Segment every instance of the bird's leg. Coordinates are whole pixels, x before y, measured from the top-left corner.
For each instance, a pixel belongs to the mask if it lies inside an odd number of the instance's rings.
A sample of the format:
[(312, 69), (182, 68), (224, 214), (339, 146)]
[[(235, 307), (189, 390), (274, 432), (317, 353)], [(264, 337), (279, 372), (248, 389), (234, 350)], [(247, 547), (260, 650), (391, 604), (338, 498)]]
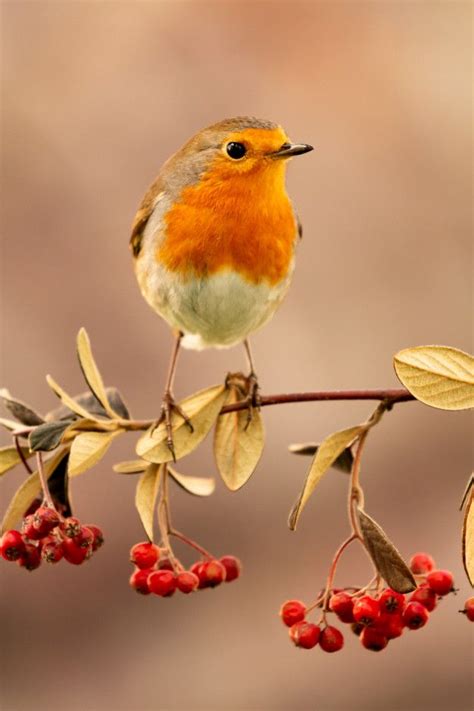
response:
[(260, 406), (259, 385), (257, 375), (256, 375), (249, 341), (245, 338), (244, 342), (244, 346), (246, 353), (249, 369), (249, 374), (247, 378), (248, 387), (247, 400), (249, 407), (248, 406), (246, 428), (248, 428), (253, 417), (253, 410)]
[(182, 417), (192, 433), (194, 430), (193, 426), (187, 415), (175, 401), (173, 393), (173, 386), (181, 340), (183, 335), (180, 331), (176, 338), (171, 357), (167, 379), (163, 396), (160, 417), (157, 422), (157, 426), (163, 422), (165, 423), (167, 434), (167, 445), (175, 461), (175, 455), (172, 431), (172, 412), (174, 411)]

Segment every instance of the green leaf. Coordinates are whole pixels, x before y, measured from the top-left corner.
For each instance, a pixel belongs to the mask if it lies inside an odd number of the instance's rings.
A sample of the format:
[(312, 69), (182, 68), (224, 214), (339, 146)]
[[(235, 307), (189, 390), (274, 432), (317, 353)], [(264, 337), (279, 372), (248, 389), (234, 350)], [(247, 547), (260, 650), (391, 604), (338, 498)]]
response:
[(117, 417), (117, 413), (112, 408), (109, 403), (102, 377), (93, 356), (89, 337), (85, 329), (81, 328), (77, 337), (77, 352), (80, 365), (85, 379), (89, 387), (108, 415), (113, 419)]
[[(354, 457), (351, 448), (346, 448), (332, 464), (332, 468), (337, 469), (345, 473), (351, 473)], [(313, 443), (303, 443), (301, 444), (293, 444), (289, 446), (289, 451), (294, 454), (301, 455), (314, 456), (317, 452), (319, 448), (319, 444)]]
[(2, 401), (5, 406), (18, 421), (27, 426), (33, 426), (38, 425), (44, 422), (43, 418), (29, 406), (22, 402), (11, 397), (10, 392), (6, 389), (0, 389), (0, 401)]
[(362, 509), (358, 508), (357, 511), (358, 521), (364, 542), (364, 544), (377, 570), (388, 586), (397, 592), (404, 594), (413, 590), (417, 587), (416, 582), (409, 568), (394, 545), (388, 538), (382, 528), (367, 514)]
[[(13, 528), (17, 522), (24, 514), (41, 490), (41, 485), (38, 472), (36, 471), (26, 478), (13, 497), (6, 511), (2, 524), (2, 532)], [(44, 462), (44, 471), (46, 479), (49, 479), (68, 452), (67, 447), (59, 450), (48, 460)]]
[(460, 410), (474, 407), (474, 358), (469, 354), (454, 348), (443, 346), (421, 346), (402, 350), (394, 356), (394, 365), (397, 376), (414, 397), (426, 404), (436, 408), (447, 410)]
[(176, 471), (175, 469), (168, 466), (168, 472), (172, 479), (182, 488), (192, 495), (203, 497), (211, 495), (215, 489), (215, 480), (212, 478), (207, 478), (184, 475)]
[(153, 541), (154, 536), (153, 532), (154, 510), (159, 489), (162, 467), (152, 462), (140, 477), (137, 484), (135, 500), (135, 504), (139, 514), (146, 533), (150, 540)]
[(68, 427), (70, 426), (71, 422), (70, 420), (61, 420), (63, 421), (48, 422), (38, 426), (29, 434), (29, 443), (32, 450), (37, 451), (50, 451), (56, 448), (61, 442), (63, 434)]
[(118, 435), (122, 434), (123, 430), (117, 430), (113, 432), (84, 432), (77, 435), (74, 439), (71, 447), (68, 471), (69, 476), (73, 477), (83, 473), (97, 464), (107, 452), (112, 442)]
[[(214, 438), (214, 453), (217, 466), (223, 480), (226, 485), (230, 490), (235, 491), (242, 487), (249, 479), (257, 466), (263, 451), (265, 438), (263, 421), (260, 410), (253, 408), (251, 421), (249, 423), (247, 410), (241, 410), (223, 414), (217, 419)], [(229, 384), (224, 405), (232, 405), (241, 401), (240, 391), (238, 387)]]
[(118, 463), (113, 465), (113, 469), (116, 473), (125, 474), (134, 474), (139, 473), (145, 471), (149, 464), (149, 463), (142, 459), (137, 460), (127, 461)]
[[(8, 446), (0, 448), (0, 476), (12, 469), (21, 462), (21, 458), (15, 446)], [(25, 458), (27, 459), (32, 456), (29, 448), (21, 446), (21, 449)]]
[[(107, 414), (103, 407), (92, 393), (88, 390), (72, 397), (75, 403), (79, 405), (90, 414), (100, 417), (106, 418)], [(130, 419), (130, 414), (118, 390), (114, 387), (106, 387), (107, 396), (113, 408), (119, 415), (125, 419)], [(49, 412), (45, 416), (46, 421), (53, 421), (70, 418), (76, 416), (76, 413), (64, 405), (62, 405)], [(107, 423), (107, 420), (102, 421)]]
[(366, 429), (366, 425), (358, 425), (329, 435), (320, 445), (310, 467), (301, 493), (289, 516), (289, 526), (291, 530), (295, 530), (300, 516), (303, 509), (324, 474), (334, 463), (340, 456), (362, 433)]
[[(209, 432), (218, 416), (224, 400), (226, 392), (225, 386), (219, 385), (198, 392), (179, 403), (181, 407), (191, 421), (194, 431), (190, 431), (183, 418), (173, 411), (173, 437), (176, 459), (180, 459), (195, 449)], [(165, 424), (163, 421), (156, 429), (150, 428), (138, 441), (136, 449), (137, 454), (148, 461), (158, 463), (172, 462), (173, 457), (167, 445), (167, 433)]]
[(66, 407), (74, 413), (85, 419), (97, 419), (69, 395), (59, 386), (49, 374), (46, 378), (48, 384), (53, 391)]

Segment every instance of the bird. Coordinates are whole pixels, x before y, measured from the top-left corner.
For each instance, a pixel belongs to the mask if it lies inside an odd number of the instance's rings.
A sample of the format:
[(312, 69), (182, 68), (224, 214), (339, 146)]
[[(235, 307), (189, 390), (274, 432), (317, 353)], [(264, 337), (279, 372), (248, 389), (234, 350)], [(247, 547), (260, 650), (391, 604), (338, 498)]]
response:
[(173, 388), (180, 346), (197, 350), (244, 345), (249, 368), (248, 383), (249, 414), (258, 403), (258, 381), (248, 337), (269, 321), (287, 293), (293, 273), (297, 243), (302, 236), (301, 224), (286, 190), (286, 168), (289, 159), (313, 150), (310, 144), (291, 142), (282, 126), (274, 122), (247, 116), (240, 116), (220, 121), (199, 131), (163, 164), (157, 177), (146, 192), (133, 220), (130, 244), (138, 285), (145, 300), (170, 326), (175, 336), (158, 423), (165, 421), (168, 446), (174, 456), (172, 429), (172, 411), (180, 415), (192, 430), (192, 423), (175, 400)]

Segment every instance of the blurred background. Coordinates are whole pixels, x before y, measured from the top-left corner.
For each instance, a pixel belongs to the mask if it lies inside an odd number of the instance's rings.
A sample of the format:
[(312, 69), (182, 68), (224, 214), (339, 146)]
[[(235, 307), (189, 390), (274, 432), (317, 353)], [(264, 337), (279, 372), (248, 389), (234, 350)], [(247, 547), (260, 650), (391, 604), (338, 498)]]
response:
[[(316, 389), (396, 387), (392, 355), (406, 346), (439, 343), (470, 350), (471, 244), (471, 4), (467, 2), (4, 2), (2, 6), (3, 151), (2, 286), (2, 384), (43, 412), (57, 405), (43, 378), (48, 371), (72, 394), (85, 390), (75, 358), (75, 334), (85, 325), (107, 383), (119, 386), (136, 418), (157, 415), (171, 344), (169, 329), (143, 302), (135, 282), (128, 247), (129, 227), (139, 200), (164, 160), (198, 129), (225, 117), (248, 114), (281, 122), (293, 140), (313, 143), (317, 150), (289, 166), (289, 188), (305, 227), (292, 290), (273, 322), (252, 340), (264, 394)], [(240, 581), (196, 596), (165, 599), (139, 597), (128, 588), (130, 546), (144, 537), (133, 504), (135, 478), (113, 474), (111, 463), (134, 457), (134, 436), (123, 437), (99, 467), (72, 482), (76, 515), (105, 528), (106, 546), (84, 567), (42, 568), (30, 574), (12, 565), (1, 565), (3, 607), (0, 699), (4, 711), (175, 711), (416, 711), (472, 708), (470, 631), (468, 621), (456, 612), (470, 593), (460, 560), (460, 498), (471, 468), (469, 414), (437, 411), (419, 404), (399, 404), (370, 436), (363, 466), (367, 510), (382, 524), (405, 557), (424, 549), (455, 574), (460, 594), (444, 601), (426, 629), (404, 635), (379, 656), (366, 651), (350, 633), (340, 655), (295, 651), (278, 617), (278, 608), (288, 597), (311, 601), (322, 586), (334, 551), (349, 530), (345, 515), (347, 477), (335, 471), (327, 475), (305, 511), (296, 534), (289, 531), (285, 520), (303, 481), (309, 461), (287, 453), (289, 442), (321, 439), (335, 429), (355, 424), (370, 413), (371, 403), (319, 403), (266, 408), (267, 447), (256, 474), (244, 489), (232, 495), (218, 482), (216, 495), (204, 501), (173, 490), (174, 523), (218, 555), (235, 553), (245, 564)], [(244, 367), (242, 349), (183, 354), (176, 381), (179, 396), (223, 380), (227, 371)], [(339, 584), (364, 584), (371, 572), (364, 555), (353, 549), (340, 567)], [(216, 474), (209, 443), (179, 465), (184, 474)], [(24, 475), (16, 469), (0, 482), (3, 508)]]

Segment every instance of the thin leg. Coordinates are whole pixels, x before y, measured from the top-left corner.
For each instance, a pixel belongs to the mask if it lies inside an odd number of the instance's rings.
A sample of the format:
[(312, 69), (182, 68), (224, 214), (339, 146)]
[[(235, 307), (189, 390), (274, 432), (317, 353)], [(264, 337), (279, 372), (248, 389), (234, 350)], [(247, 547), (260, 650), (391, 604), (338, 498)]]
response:
[(246, 353), (250, 374), (251, 375), (255, 376), (255, 371), (253, 359), (250, 344), (248, 339), (244, 339), (244, 346)]
[(257, 376), (255, 370), (250, 344), (248, 339), (244, 339), (244, 346), (246, 353), (249, 368), (248, 385), (248, 392), (247, 399), (249, 403), (249, 407), (247, 413), (247, 418), (246, 429), (249, 426), (253, 416), (253, 410), (259, 407), (259, 385)]

